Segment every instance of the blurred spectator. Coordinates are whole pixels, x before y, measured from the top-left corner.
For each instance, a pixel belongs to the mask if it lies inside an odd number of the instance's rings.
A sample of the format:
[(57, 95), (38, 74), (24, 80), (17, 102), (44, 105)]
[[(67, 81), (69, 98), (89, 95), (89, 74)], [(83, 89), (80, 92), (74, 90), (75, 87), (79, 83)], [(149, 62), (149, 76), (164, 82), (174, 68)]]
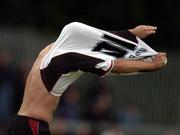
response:
[(91, 90), (87, 97), (89, 102), (87, 105), (87, 111), (85, 117), (89, 120), (91, 120), (97, 122), (108, 122), (112, 120), (111, 112), (112, 110), (112, 98), (110, 94), (107, 89), (108, 88), (104, 85), (103, 81), (99, 81), (99, 84), (98, 82), (94, 83), (96, 84), (96, 87)]
[(115, 125), (113, 125), (109, 128), (103, 131), (102, 131), (101, 135), (125, 135), (121, 129), (121, 128), (114, 124)]
[(104, 91), (104, 92), (101, 93), (101, 95), (99, 95), (92, 105), (91, 112), (90, 110), (89, 118), (94, 121), (110, 121), (111, 119), (111, 101), (112, 103), (111, 99), (112, 100), (110, 95)]
[(60, 119), (54, 119), (52, 123), (51, 128), (52, 135), (67, 135), (68, 131), (68, 127), (70, 125), (66, 123), (68, 122)]
[(133, 127), (137, 125), (138, 123), (139, 125), (140, 120), (140, 116), (139, 111), (136, 105), (132, 104), (128, 104), (125, 108), (119, 110), (119, 111), (117, 115), (118, 123), (129, 127)]
[(91, 131), (92, 133), (91, 129), (92, 130), (90, 126), (89, 125), (85, 123), (80, 123), (82, 124), (79, 124), (78, 128), (77, 126), (75, 133), (76, 131), (75, 135), (91, 135)]
[(92, 134), (92, 129), (89, 123), (88, 123), (84, 121), (75, 121), (64, 119), (65, 120), (61, 119), (55, 119), (52, 124), (51, 131), (52, 131), (52, 135), (94, 135), (96, 134)]
[(161, 135), (180, 135), (180, 132), (179, 132), (175, 130), (169, 130), (164, 133)]
[(60, 103), (60, 105), (56, 112), (56, 117), (59, 117), (65, 119), (77, 120), (79, 117), (80, 113), (80, 109), (79, 98), (80, 98), (79, 91), (75, 86), (71, 85), (65, 92), (62, 97)]
[(6, 126), (6, 124), (11, 116), (15, 113), (16, 113), (20, 106), (22, 98), (23, 92), (23, 79), (22, 77), (23, 75), (20, 69), (16, 68), (16, 67), (11, 65), (11, 57), (9, 52), (7, 51), (0, 51), (0, 125), (4, 127)]

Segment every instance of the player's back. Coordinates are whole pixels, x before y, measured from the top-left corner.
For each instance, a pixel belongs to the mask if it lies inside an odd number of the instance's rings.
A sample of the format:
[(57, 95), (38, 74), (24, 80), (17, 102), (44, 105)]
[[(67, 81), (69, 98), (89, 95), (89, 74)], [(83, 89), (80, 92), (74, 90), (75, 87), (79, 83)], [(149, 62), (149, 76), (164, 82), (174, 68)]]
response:
[(59, 97), (56, 97), (50, 94), (46, 89), (41, 79), (40, 70), (40, 66), (42, 59), (47, 53), (51, 47), (52, 46), (49, 46), (47, 47), (41, 51), (36, 60), (33, 66), (26, 82), (26, 85), (24, 95), (23, 102), (21, 106), (20, 110), (18, 114), (21, 115), (23, 115), (35, 118), (49, 122), (50, 122), (51, 118), (52, 118), (52, 114), (59, 100)]

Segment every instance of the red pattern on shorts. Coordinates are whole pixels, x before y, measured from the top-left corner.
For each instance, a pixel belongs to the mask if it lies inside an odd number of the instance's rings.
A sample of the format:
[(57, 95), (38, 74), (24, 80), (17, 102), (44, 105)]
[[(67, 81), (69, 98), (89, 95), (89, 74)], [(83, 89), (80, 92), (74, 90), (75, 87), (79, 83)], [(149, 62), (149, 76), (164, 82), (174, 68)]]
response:
[(33, 135), (38, 135), (39, 125), (39, 121), (31, 119), (29, 119), (29, 124), (31, 129), (33, 133)]

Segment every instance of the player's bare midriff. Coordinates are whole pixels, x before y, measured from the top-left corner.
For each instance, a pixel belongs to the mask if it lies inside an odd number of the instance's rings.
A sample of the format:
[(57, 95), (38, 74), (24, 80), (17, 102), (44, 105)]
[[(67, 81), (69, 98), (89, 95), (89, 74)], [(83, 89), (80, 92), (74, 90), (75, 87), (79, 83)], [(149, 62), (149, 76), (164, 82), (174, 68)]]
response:
[(51, 44), (41, 51), (36, 60), (34, 64), (26, 82), (25, 91), (23, 101), (20, 109), (18, 113), (20, 115), (28, 116), (31, 117), (48, 122), (49, 123), (50, 123), (54, 111), (59, 101), (59, 97), (54, 96), (49, 93), (46, 89), (41, 79), (40, 70), (40, 66), (42, 59), (47, 53), (50, 50), (51, 46)]

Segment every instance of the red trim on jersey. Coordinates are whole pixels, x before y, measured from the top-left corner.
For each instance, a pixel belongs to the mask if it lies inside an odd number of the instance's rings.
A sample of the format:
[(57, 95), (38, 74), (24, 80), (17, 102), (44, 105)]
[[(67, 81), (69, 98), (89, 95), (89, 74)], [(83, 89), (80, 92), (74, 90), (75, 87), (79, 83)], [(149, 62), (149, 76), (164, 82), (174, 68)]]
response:
[(29, 124), (31, 129), (33, 133), (33, 135), (38, 135), (39, 127), (39, 121), (31, 119), (29, 119)]
[(111, 60), (111, 65), (109, 69), (101, 76), (101, 78), (105, 77), (110, 71), (111, 73), (112, 68), (113, 70), (114, 65), (114, 62), (115, 61)]

